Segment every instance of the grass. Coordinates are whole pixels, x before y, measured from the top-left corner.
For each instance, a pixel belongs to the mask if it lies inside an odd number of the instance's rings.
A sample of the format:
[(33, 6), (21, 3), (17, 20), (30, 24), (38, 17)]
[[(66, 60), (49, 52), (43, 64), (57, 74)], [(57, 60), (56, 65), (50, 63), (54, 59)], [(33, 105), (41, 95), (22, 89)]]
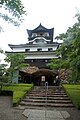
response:
[(63, 86), (67, 93), (70, 98), (75, 106), (79, 109), (80, 109), (80, 85), (72, 85), (67, 84), (63, 85)]
[(4, 85), (2, 89), (3, 90), (8, 91), (12, 91), (13, 93), (13, 100), (12, 103), (13, 101), (13, 106), (15, 106), (19, 104), (19, 103), (28, 92), (32, 89), (33, 85), (31, 84), (16, 84), (12, 85)]

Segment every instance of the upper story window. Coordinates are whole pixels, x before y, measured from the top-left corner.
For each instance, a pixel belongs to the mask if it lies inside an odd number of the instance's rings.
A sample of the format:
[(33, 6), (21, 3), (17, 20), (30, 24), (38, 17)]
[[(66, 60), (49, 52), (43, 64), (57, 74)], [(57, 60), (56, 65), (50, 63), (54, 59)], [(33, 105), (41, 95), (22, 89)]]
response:
[(37, 36), (43, 36), (43, 32), (39, 32), (38, 34), (37, 32)]
[(53, 51), (53, 48), (48, 48), (48, 51)]
[(49, 37), (49, 33), (47, 32), (40, 32), (38, 33), (32, 33), (32, 37), (40, 36), (38, 37), (42, 36), (45, 37)]
[(49, 33), (47, 32), (45, 32), (44, 35), (45, 37), (49, 37)]
[(36, 37), (37, 35), (37, 33), (32, 33), (32, 37)]
[(25, 49), (26, 52), (30, 51), (30, 49)]
[(38, 48), (37, 51), (42, 51), (42, 48)]

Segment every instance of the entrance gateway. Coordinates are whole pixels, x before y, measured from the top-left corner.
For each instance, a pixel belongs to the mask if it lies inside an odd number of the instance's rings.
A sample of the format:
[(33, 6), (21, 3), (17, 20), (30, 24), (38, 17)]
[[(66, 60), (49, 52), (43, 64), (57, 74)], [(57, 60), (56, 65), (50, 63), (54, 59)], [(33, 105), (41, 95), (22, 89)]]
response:
[(32, 67), (30, 67), (25, 70), (20, 70), (19, 73), (21, 77), (21, 79), (19, 81), (20, 84), (21, 82), (24, 83), (30, 83), (28, 84), (33, 83), (34, 85), (38, 85), (41, 86), (45, 85), (45, 81), (46, 83), (47, 81), (49, 86), (56, 85), (54, 83), (56, 76), (56, 72), (52, 70), (46, 69), (39, 69), (35, 70), (37, 69), (33, 70), (33, 73), (32, 71)]

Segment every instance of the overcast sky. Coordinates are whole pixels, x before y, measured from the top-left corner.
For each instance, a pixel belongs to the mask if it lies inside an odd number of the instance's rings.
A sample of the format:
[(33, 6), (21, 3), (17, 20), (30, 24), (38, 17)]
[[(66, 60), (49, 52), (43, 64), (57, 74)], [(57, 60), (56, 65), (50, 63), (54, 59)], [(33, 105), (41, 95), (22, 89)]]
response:
[[(78, 21), (74, 17), (77, 12), (77, 8), (80, 12), (80, 0), (22, 0), (23, 3), (27, 12), (27, 16), (25, 17), (25, 21), (22, 23), (20, 27), (15, 27), (11, 24), (9, 24), (1, 19), (0, 17), (0, 24), (3, 28), (4, 30), (5, 31), (0, 33), (0, 47), (5, 50), (8, 51), (11, 49), (8, 46), (8, 44), (23, 44), (27, 43), (27, 38), (28, 38), (27, 34), (26, 29), (33, 29), (37, 27), (40, 23), (45, 27), (48, 28), (53, 28), (54, 26), (54, 37), (60, 34), (61, 33), (65, 33), (68, 28), (69, 27), (70, 27), (76, 22)], [(0, 7), (0, 13), (2, 9)]]

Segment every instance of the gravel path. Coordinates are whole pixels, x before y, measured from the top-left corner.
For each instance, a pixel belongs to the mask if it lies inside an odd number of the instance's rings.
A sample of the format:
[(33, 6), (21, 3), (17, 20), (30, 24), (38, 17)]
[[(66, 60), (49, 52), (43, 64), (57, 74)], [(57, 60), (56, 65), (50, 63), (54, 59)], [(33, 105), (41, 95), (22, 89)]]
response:
[[(12, 102), (12, 97), (8, 96), (0, 96), (0, 120), (26, 120), (28, 119), (24, 116), (22, 114), (24, 110), (20, 110), (13, 107), (12, 108), (12, 104), (11, 100)], [(67, 120), (80, 120), (80, 110), (78, 110), (74, 108), (55, 108), (56, 112), (58, 111), (56, 110), (61, 111), (66, 111), (70, 114), (70, 118), (66, 119)]]

